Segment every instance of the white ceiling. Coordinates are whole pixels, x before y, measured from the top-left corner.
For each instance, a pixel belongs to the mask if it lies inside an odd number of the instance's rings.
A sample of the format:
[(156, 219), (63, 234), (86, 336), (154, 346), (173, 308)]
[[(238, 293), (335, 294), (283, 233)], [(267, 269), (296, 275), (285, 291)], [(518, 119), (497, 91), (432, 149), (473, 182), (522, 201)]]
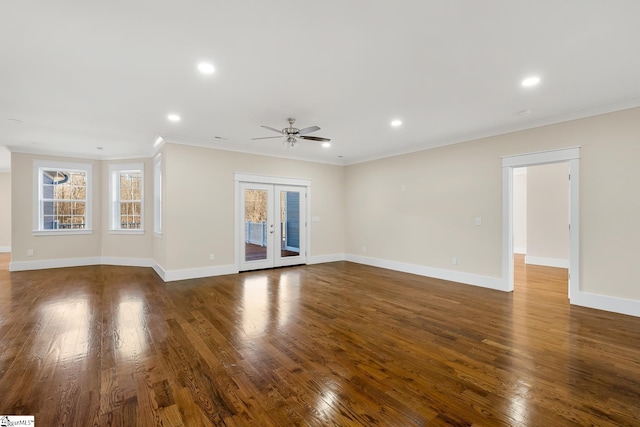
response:
[[(298, 0), (174, 1), (1, 0), (0, 5), (0, 144), (13, 151), (49, 153), (105, 159), (150, 156), (158, 134), (169, 141), (340, 164), (347, 164), (640, 105), (640, 2), (636, 0), (542, 0), (534, 1), (488, 0), (302, 1)], [(324, 150), (318, 142), (302, 141), (295, 150), (285, 149), (279, 139), (252, 141), (252, 137), (276, 135), (258, 125), (284, 128), (288, 117), (297, 117), (297, 128), (318, 125), (323, 129), (311, 135), (332, 138), (333, 147)], [(211, 76), (200, 75), (195, 66), (201, 60), (212, 61), (217, 71)], [(534, 73), (543, 78), (538, 88), (521, 88), (520, 80)], [(172, 111), (183, 117), (179, 123), (170, 123), (166, 118)], [(8, 156), (0, 152), (0, 169), (8, 166)], [(404, 124), (393, 129), (389, 122), (398, 117)], [(517, 114), (524, 110), (532, 110), (528, 117)]]

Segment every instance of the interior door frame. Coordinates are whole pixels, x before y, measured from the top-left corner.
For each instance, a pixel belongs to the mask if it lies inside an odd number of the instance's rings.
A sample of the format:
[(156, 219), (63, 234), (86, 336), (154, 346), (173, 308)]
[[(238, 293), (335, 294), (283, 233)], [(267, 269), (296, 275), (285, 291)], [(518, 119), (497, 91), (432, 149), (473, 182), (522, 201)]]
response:
[(239, 244), (241, 235), (241, 230), (242, 224), (240, 220), (241, 207), (240, 194), (240, 183), (262, 184), (301, 187), (305, 188), (306, 196), (304, 200), (304, 218), (300, 219), (305, 221), (305, 232), (304, 230), (306, 244), (305, 253), (302, 259), (306, 265), (311, 254), (310, 248), (311, 246), (311, 232), (310, 234), (311, 214), (310, 204), (311, 196), (311, 180), (286, 177), (269, 176), (241, 173), (234, 173), (234, 262), (236, 271), (240, 271), (240, 267), (244, 246)]
[(570, 299), (577, 297), (580, 290), (579, 226), (579, 170), (580, 148), (576, 147), (502, 157), (503, 220), (503, 250), (502, 275), (504, 282), (505, 290), (510, 292), (514, 290), (513, 220), (513, 169), (515, 168), (548, 164), (565, 162), (569, 162), (570, 186), (570, 194), (569, 207), (570, 219), (569, 242), (569, 279), (568, 294)]

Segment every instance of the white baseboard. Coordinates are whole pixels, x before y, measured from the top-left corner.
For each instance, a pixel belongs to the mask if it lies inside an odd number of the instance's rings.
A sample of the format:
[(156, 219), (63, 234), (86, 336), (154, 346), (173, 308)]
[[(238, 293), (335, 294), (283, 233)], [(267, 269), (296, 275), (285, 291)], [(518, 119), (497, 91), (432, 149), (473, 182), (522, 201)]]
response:
[(11, 252), (11, 246), (0, 246), (0, 253), (7, 253)]
[(368, 257), (350, 254), (346, 254), (345, 260), (362, 264), (424, 276), (466, 284), (504, 291), (508, 291), (502, 278), (486, 276), (476, 274), (431, 267)]
[(75, 267), (79, 266), (98, 265), (134, 266), (137, 267), (153, 267), (153, 260), (144, 258), (107, 257), (88, 257), (84, 258), (71, 258), (44, 260), (10, 262), (9, 271), (23, 271), (56, 268)]
[(70, 267), (97, 265), (101, 264), (101, 257), (86, 257), (84, 258), (73, 258), (55, 259), (45, 260), (23, 261), (11, 261), (9, 267), (9, 271), (23, 271)]
[(154, 260), (152, 266), (152, 267), (154, 270), (163, 281), (166, 282), (166, 270), (156, 262)]
[(540, 257), (525, 255), (525, 264), (537, 265), (544, 266), (562, 268), (569, 268), (569, 260), (567, 259), (554, 258)]
[(115, 257), (101, 257), (101, 261), (100, 264), (105, 265), (125, 266), (144, 267), (153, 267), (154, 263), (153, 259), (147, 258), (137, 258)]
[(513, 252), (516, 254), (522, 254), (526, 255), (527, 251), (526, 247), (514, 247)]
[(571, 304), (601, 310), (622, 314), (638, 317), (640, 317), (640, 301), (602, 295), (579, 291), (570, 301)]
[(216, 266), (195, 268), (175, 270), (168, 270), (160, 269), (164, 273), (158, 275), (166, 282), (191, 279), (224, 275), (238, 273), (239, 271), (236, 265), (223, 265), (221, 266)]
[(337, 254), (331, 254), (311, 256), (307, 258), (307, 264), (316, 264), (334, 262), (339, 261), (343, 261), (346, 259), (344, 253), (339, 253)]

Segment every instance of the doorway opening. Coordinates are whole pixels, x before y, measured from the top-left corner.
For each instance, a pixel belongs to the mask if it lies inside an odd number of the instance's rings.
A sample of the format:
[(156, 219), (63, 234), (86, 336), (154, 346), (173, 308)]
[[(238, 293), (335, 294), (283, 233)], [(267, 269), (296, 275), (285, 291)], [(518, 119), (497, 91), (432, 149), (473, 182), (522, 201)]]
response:
[(514, 291), (514, 219), (513, 215), (514, 203), (514, 169), (518, 168), (566, 162), (569, 166), (569, 231), (568, 266), (568, 294), (570, 299), (576, 296), (580, 288), (579, 263), (579, 147), (504, 157), (502, 161), (503, 179), (503, 278), (505, 282), (505, 291)]
[(552, 298), (554, 294), (558, 301), (566, 301), (568, 292), (569, 242), (569, 227), (570, 223), (569, 208), (569, 166), (568, 161), (518, 168), (513, 168), (513, 240), (514, 262), (514, 290), (522, 293), (525, 298), (529, 295), (544, 295)]
[(307, 260), (308, 231), (307, 226), (308, 199), (309, 187), (308, 181), (287, 178), (257, 177), (236, 174), (236, 262), (239, 271), (245, 271), (277, 267), (306, 264)]

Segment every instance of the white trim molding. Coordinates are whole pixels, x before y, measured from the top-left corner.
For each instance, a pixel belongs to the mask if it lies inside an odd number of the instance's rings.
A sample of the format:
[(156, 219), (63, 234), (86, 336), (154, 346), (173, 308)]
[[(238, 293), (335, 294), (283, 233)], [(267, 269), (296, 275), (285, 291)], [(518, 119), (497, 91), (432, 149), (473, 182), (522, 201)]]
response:
[(103, 265), (126, 266), (139, 267), (153, 267), (155, 262), (149, 258), (137, 258), (115, 257), (108, 257), (102, 256), (100, 264)]
[(11, 251), (11, 246), (0, 246), (0, 253), (10, 253)]
[[(184, 269), (174, 270), (167, 270), (163, 269), (158, 265), (156, 264), (158, 268), (162, 270), (162, 274), (158, 273), (162, 279), (166, 282), (201, 278), (232, 274), (237, 274), (239, 271), (236, 266), (232, 264), (219, 266), (204, 267)], [(159, 271), (154, 267), (157, 273)]]
[(525, 254), (525, 256), (527, 252), (527, 248), (525, 247), (514, 247), (513, 250), (515, 254)]
[(525, 258), (525, 264), (561, 268), (569, 268), (569, 260), (567, 259), (557, 258), (541, 257), (526, 255)]
[(602, 295), (579, 291), (571, 300), (571, 304), (580, 306), (622, 314), (638, 317), (640, 317), (640, 301)]
[(502, 278), (505, 290), (513, 292), (514, 286), (513, 207), (513, 174), (514, 168), (564, 162), (569, 162), (570, 184), (570, 201), (569, 205), (570, 215), (569, 248), (569, 285), (568, 294), (571, 301), (580, 290), (580, 271), (579, 232), (580, 228), (579, 219), (579, 183), (580, 147), (575, 147), (502, 157), (502, 187), (503, 213)]
[(23, 271), (70, 267), (97, 265), (101, 265), (101, 257), (96, 257), (72, 258), (41, 260), (27, 261), (11, 261), (9, 267), (9, 271)]
[(363, 256), (350, 254), (346, 254), (346, 260), (352, 262), (398, 271), (439, 279), (497, 290), (503, 291), (507, 291), (501, 278), (481, 275), (470, 273), (425, 266)]
[(304, 259), (304, 263), (308, 264), (311, 256), (311, 219), (312, 181), (308, 179), (285, 177), (259, 175), (236, 172), (234, 174), (234, 265), (236, 272), (240, 271), (243, 257), (243, 244), (240, 242), (242, 234), (242, 224), (240, 219), (241, 205), (241, 195), (240, 197), (241, 186), (245, 183), (270, 185), (291, 186), (304, 188), (306, 195), (304, 203), (304, 212), (305, 230), (304, 234), (306, 253)]
[(100, 265), (130, 266), (137, 267), (152, 267), (154, 263), (153, 259), (141, 258), (109, 257), (96, 256), (98, 257), (70, 258), (26, 261), (19, 261), (11, 262), (9, 266), (9, 271), (23, 271), (83, 266)]
[(334, 262), (346, 260), (346, 255), (343, 253), (336, 254), (330, 254), (310, 256), (307, 259), (307, 264), (311, 265), (312, 264), (317, 264)]
[[(49, 160), (33, 159), (33, 210), (32, 217), (33, 226), (32, 228), (34, 235), (88, 234), (92, 234), (93, 206), (92, 198), (93, 196), (93, 165), (89, 163), (64, 162)], [(44, 228), (43, 217), (44, 219), (43, 204), (43, 185), (42, 176), (45, 169), (61, 169), (76, 172), (84, 173), (85, 177), (85, 198), (77, 201), (85, 203), (84, 224), (84, 228), (80, 229), (58, 229), (52, 230)]]

